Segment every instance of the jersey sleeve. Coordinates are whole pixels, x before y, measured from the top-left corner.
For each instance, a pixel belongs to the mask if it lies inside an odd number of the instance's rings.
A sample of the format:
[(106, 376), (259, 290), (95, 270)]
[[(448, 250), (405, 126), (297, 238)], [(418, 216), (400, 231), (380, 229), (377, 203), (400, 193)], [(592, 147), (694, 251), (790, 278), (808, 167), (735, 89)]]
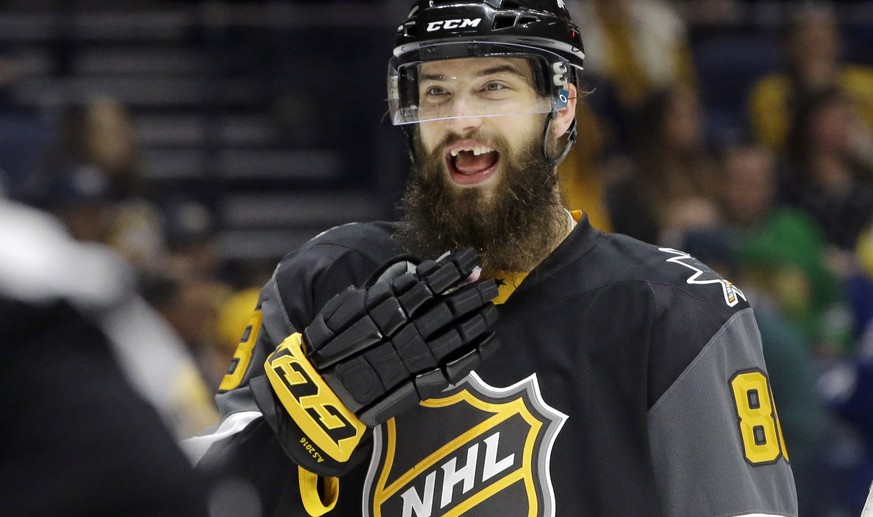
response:
[[(383, 258), (377, 251), (362, 250), (350, 243), (338, 243), (329, 235), (314, 240), (284, 258), (261, 290), (258, 303), (246, 325), (231, 363), (219, 387), (216, 402), (221, 413), (220, 422), (214, 429), (184, 441), (183, 445), (190, 459), (214, 486), (220, 486), (223, 480), (232, 479), (248, 484), (248, 491), (256, 495), (251, 502), (238, 502), (247, 512), (255, 505), (266, 508), (282, 507), (297, 510), (303, 514), (307, 496), (301, 492), (312, 476), (298, 475), (298, 468), (285, 453), (270, 426), (280, 416), (272, 413), (276, 408), (263, 408), (256, 402), (270, 396), (263, 366), (267, 358), (285, 338), (304, 329), (327, 301), (348, 286), (363, 284), (377, 268)], [(368, 455), (368, 447), (362, 445), (356, 453)], [(345, 229), (347, 234), (355, 229)]]
[[(648, 418), (650, 445), (655, 474), (666, 514), (671, 517), (709, 515), (742, 516), (797, 515), (796, 494), (787, 452), (763, 356), (760, 337), (752, 309), (747, 307), (734, 313), (709, 340), (650, 408)], [(681, 340), (684, 336), (676, 335), (674, 339)]]

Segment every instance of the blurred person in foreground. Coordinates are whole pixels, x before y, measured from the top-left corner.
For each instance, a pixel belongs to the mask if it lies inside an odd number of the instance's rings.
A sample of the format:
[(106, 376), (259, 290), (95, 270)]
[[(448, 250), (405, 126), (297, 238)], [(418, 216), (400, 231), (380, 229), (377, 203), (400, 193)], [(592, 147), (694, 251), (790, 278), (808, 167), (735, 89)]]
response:
[(217, 381), (207, 378), (214, 369), (209, 363), (214, 306), (221, 293), (221, 283), (216, 280), (219, 260), (209, 246), (212, 226), (209, 211), (180, 192), (173, 200), (167, 195), (160, 205), (151, 196), (142, 171), (141, 148), (130, 112), (114, 98), (98, 97), (81, 104), (69, 105), (62, 115), (57, 145), (47, 156), (40, 189), (33, 202), (57, 217), (77, 241), (106, 246), (127, 262), (136, 278), (137, 289), (144, 299), (142, 311), (153, 312), (151, 319), (158, 323), (148, 326), (159, 331), (131, 347), (128, 340), (119, 341), (119, 357), (132, 379), (162, 411), (169, 414), (180, 437), (190, 436), (216, 420), (217, 414), (211, 396)]
[(740, 289), (685, 253), (594, 230), (582, 212), (570, 213), (562, 205), (556, 168), (575, 139), (576, 78), (583, 61), (582, 39), (560, 0), (430, 2), (420, 0), (400, 25), (388, 79), (390, 118), (409, 134), (413, 163), (400, 222), (353, 223), (328, 230), (285, 257), (263, 289), (217, 398), (224, 417), (216, 430), (185, 442), (201, 473), (246, 480), (246, 501), (237, 500), (234, 511), (251, 515), (609, 515), (724, 516), (797, 515), (795, 488), (754, 317)]
[(139, 311), (130, 270), (119, 257), (101, 246), (74, 242), (59, 222), (43, 212), (0, 199), (0, 338), (5, 366), (0, 385), (6, 395), (0, 405), (4, 417), (0, 469), (0, 500), (6, 515), (66, 515), (89, 516), (121, 515), (206, 516), (205, 492), (176, 443), (179, 436), (129, 381), (129, 372), (117, 363), (118, 339), (137, 347), (143, 343), (139, 332), (149, 327), (146, 313), (132, 319), (131, 314)]
[(143, 263), (135, 264), (114, 245), (111, 237), (116, 216), (117, 200), (104, 170), (92, 165), (71, 167), (59, 171), (40, 199), (40, 205), (64, 227), (71, 238), (91, 248), (101, 249), (108, 255), (113, 254), (130, 268), (131, 289), (137, 292), (123, 304), (115, 304), (105, 320), (112, 323), (105, 329), (112, 334), (114, 350), (125, 372), (133, 384), (164, 416), (180, 439), (188, 437), (214, 422), (217, 417), (214, 404), (210, 399), (211, 391), (197, 367), (196, 359), (187, 347), (181, 326), (160, 314), (151, 296), (146, 299), (138, 294), (150, 294), (152, 290), (144, 275)]

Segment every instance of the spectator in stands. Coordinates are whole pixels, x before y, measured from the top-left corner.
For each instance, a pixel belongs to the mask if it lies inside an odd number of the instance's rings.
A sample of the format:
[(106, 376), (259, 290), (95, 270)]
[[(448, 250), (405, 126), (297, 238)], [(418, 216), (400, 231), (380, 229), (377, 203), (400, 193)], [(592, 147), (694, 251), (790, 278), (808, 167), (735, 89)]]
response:
[(226, 344), (222, 334), (224, 322), (220, 320), (219, 313), (224, 303), (233, 293), (231, 286), (223, 279), (224, 265), (215, 238), (215, 223), (208, 208), (201, 203), (188, 199), (176, 199), (164, 204), (163, 221), (166, 250), (161, 259), (144, 268), (143, 283), (146, 298), (157, 308), (178, 334), (195, 360), (202, 375), (213, 390), (217, 387), (226, 370), (244, 327), (239, 328), (232, 347)]
[(631, 107), (638, 106), (651, 90), (681, 84), (688, 86), (694, 83), (694, 72), (684, 22), (668, 3), (657, 1), (623, 0), (582, 0), (568, 4), (569, 9), (576, 11), (573, 17), (580, 20), (580, 27), (586, 35), (586, 46), (587, 68), (614, 81), (625, 104)]
[(220, 306), (230, 294), (229, 290), (222, 282), (194, 277), (180, 277), (169, 272), (165, 274), (154, 272), (143, 280), (144, 296), (161, 314), (177, 333), (190, 353), (202, 376), (212, 392), (216, 389), (227, 368), (228, 363), (234, 351), (220, 341), (218, 313)]
[(724, 149), (722, 164), (724, 214), (726, 222), (735, 232), (743, 235), (756, 231), (765, 220), (773, 214), (777, 197), (777, 163), (775, 155), (767, 149), (757, 145), (741, 143)]
[[(834, 516), (839, 509), (845, 509), (845, 515), (857, 515), (864, 503), (865, 497), (870, 494), (865, 510), (873, 510), (873, 492), (869, 491), (873, 476), (873, 225), (860, 235), (855, 253), (856, 262), (847, 282), (849, 295), (855, 318), (858, 343), (856, 352), (845, 357), (841, 363), (827, 370), (819, 384), (827, 388), (824, 392), (830, 408), (848, 427), (852, 455), (850, 461), (843, 465), (836, 493), (841, 497), (834, 505)], [(869, 515), (866, 511), (861, 515)]]
[(864, 335), (864, 339), (860, 344), (863, 353), (873, 358), (873, 225), (869, 225), (859, 237), (856, 249), (857, 266), (849, 277), (848, 290), (854, 316), (856, 336)]
[(109, 180), (106, 174), (95, 165), (75, 165), (58, 170), (39, 198), (39, 204), (63, 222), (75, 240), (107, 244), (110, 240), (112, 233), (114, 196), (111, 194)]
[(275, 268), (271, 260), (259, 259), (245, 259), (231, 262), (226, 269), (228, 279), (229, 293), (220, 300), (217, 308), (218, 316), (216, 348), (213, 356), (217, 361), (224, 356), (224, 362), (215, 362), (216, 372), (220, 371), (222, 378), (240, 343), (246, 338), (245, 330), (250, 321), (253, 311), (257, 306), (259, 299), (261, 288), (270, 278)]
[(72, 181), (68, 174), (84, 169), (100, 170), (104, 186), (101, 194), (111, 213), (109, 217), (111, 225), (101, 241), (113, 246), (139, 269), (157, 261), (165, 250), (161, 211), (155, 200), (150, 198), (142, 171), (141, 148), (130, 114), (124, 106), (113, 98), (97, 97), (83, 104), (71, 106), (61, 115), (56, 146), (47, 156), (43, 176), (43, 194), (50, 193), (59, 186)]
[(830, 8), (815, 4), (802, 7), (796, 11), (787, 27), (784, 38), (785, 71), (764, 76), (752, 87), (748, 102), (749, 119), (757, 141), (779, 153), (785, 149), (793, 117), (802, 99), (826, 89), (837, 88), (858, 106), (860, 118), (869, 128), (873, 128), (873, 68), (843, 62), (841, 55), (841, 41), (837, 19)]
[(788, 142), (788, 153), (791, 167), (787, 185), (782, 186), (789, 200), (812, 215), (822, 227), (828, 242), (843, 250), (851, 250), (863, 228), (873, 219), (873, 137), (861, 121), (855, 105), (840, 89), (832, 88), (814, 94), (803, 100), (798, 107)]
[(8, 43), (0, 42), (0, 113), (20, 112), (24, 108), (18, 104), (14, 98), (14, 91), (23, 74), (12, 47)]
[[(842, 387), (828, 401), (831, 409), (841, 420), (850, 426), (853, 442), (849, 443), (852, 455), (847, 465), (842, 466), (842, 471), (837, 471), (839, 486), (833, 487), (839, 499), (834, 500), (828, 515), (860, 515), (864, 517), (870, 515), (868, 511), (861, 512), (865, 499), (870, 491), (873, 478), (873, 414), (873, 357), (864, 354), (849, 361), (838, 371), (830, 372), (835, 378), (832, 382)], [(869, 502), (866, 509), (873, 509)]]
[(568, 8), (579, 23), (581, 31), (585, 36), (586, 70), (604, 77), (615, 85), (620, 100), (624, 108), (632, 111), (639, 107), (652, 91), (679, 85), (692, 88), (696, 81), (685, 25), (682, 19), (669, 3), (658, 0), (575, 0), (567, 3)]
[(28, 199), (33, 193), (39, 163), (52, 137), (55, 127), (50, 117), (43, 116), (35, 106), (26, 106), (19, 102), (17, 94), (25, 75), (14, 48), (0, 40), (0, 195), (21, 201)]
[(706, 148), (702, 136), (700, 102), (694, 90), (682, 87), (656, 91), (648, 97), (637, 114), (634, 126), (634, 144), (630, 171), (610, 171), (611, 180), (607, 194), (610, 215), (615, 231), (627, 234), (652, 243), (667, 243), (671, 233), (681, 232), (689, 227), (716, 223), (719, 218), (716, 193), (721, 184), (718, 180), (715, 160)]
[(759, 305), (766, 305), (783, 315), (817, 354), (825, 356), (842, 356), (851, 343), (851, 329), (846, 326), (847, 304), (840, 279), (829, 269), (826, 260), (827, 244), (819, 224), (804, 211), (777, 204), (777, 181), (776, 158), (767, 148), (751, 144), (740, 144), (725, 151), (721, 184), (723, 216), (735, 242), (745, 284), (755, 287), (759, 294)]
[(50, 160), (50, 165), (65, 165), (71, 163), (88, 163), (99, 167), (108, 174), (113, 191), (122, 196), (135, 196), (144, 195), (145, 185), (141, 169), (141, 151), (134, 125), (127, 108), (111, 97), (96, 97), (84, 103), (71, 105), (66, 109), (61, 118), (58, 145)]

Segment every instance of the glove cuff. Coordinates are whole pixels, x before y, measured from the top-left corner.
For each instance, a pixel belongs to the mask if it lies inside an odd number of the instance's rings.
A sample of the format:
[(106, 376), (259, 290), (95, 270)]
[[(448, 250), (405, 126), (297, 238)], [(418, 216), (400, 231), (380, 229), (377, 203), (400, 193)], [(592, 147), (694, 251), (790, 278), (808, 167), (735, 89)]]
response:
[(296, 463), (310, 471), (323, 475), (338, 475), (348, 469), (352, 456), (368, 429), (352, 412), (348, 410), (304, 355), (302, 334), (296, 333), (286, 338), (267, 359), (264, 365), (268, 380), (276, 398), (290, 418), (278, 418), (276, 431), (283, 448)]

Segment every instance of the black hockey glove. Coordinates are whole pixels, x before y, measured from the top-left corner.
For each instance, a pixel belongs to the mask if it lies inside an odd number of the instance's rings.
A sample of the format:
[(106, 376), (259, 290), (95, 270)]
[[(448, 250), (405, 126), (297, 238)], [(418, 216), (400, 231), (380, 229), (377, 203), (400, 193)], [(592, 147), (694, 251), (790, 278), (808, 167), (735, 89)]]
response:
[(351, 456), (367, 429), (387, 420), (461, 380), (497, 348), (498, 342), (492, 328), (498, 314), (490, 300), (498, 293), (493, 280), (480, 281), (473, 277), (478, 256), (470, 249), (450, 254), (438, 260), (422, 262), (414, 271), (385, 276), (363, 288), (349, 288), (329, 301), (303, 333), (290, 336), (266, 359), (265, 368), (272, 388), (290, 418), (280, 418), (278, 433), (284, 449), (299, 465), (320, 475), (335, 476), (347, 471)]

